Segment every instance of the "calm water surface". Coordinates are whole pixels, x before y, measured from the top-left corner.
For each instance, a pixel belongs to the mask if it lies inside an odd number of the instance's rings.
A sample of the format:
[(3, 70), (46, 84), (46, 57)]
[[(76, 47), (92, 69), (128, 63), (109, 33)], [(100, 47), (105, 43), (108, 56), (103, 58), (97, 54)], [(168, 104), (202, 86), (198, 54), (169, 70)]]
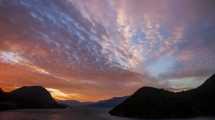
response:
[[(57, 110), (22, 110), (14, 111), (0, 112), (0, 120), (140, 120), (138, 119), (134, 119), (122, 118), (111, 116), (104, 110), (90, 109), (63, 109), (59, 110), (55, 109)], [(193, 119), (174, 119), (175, 120), (215, 120), (215, 118), (195, 118)], [(173, 120), (173, 119), (169, 119), (169, 120)]]

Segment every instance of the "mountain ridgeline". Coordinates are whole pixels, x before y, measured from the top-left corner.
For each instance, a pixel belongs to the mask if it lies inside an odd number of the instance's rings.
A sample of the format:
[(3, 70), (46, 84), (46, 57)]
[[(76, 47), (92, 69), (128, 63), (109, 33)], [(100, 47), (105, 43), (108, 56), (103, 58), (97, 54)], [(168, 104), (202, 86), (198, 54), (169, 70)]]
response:
[(96, 102), (82, 102), (74, 100), (67, 100), (59, 101), (60, 104), (67, 106), (70, 108), (77, 107), (95, 108), (98, 109), (106, 109), (108, 110), (113, 108), (121, 103), (129, 97), (127, 96), (123, 96), (121, 97), (114, 97), (110, 99), (98, 101)]
[(128, 96), (124, 96), (122, 97), (116, 97), (106, 100), (104, 100), (93, 103), (86, 105), (88, 107), (96, 108), (107, 109), (111, 109), (118, 105), (128, 98)]
[(53, 108), (60, 108), (64, 106), (59, 105), (52, 97), (48, 91), (44, 88), (39, 86), (33, 86), (31, 87), (23, 87), (15, 90), (9, 93), (3, 92), (4, 91), (0, 90), (0, 110), (20, 109), (36, 109)]
[(198, 117), (211, 116), (215, 116), (215, 75), (211, 76), (206, 82), (199, 87), (195, 89), (187, 91), (176, 93), (163, 90), (149, 87), (144, 87), (140, 89), (136, 92), (130, 97), (110, 111), (110, 114), (113, 115), (125, 117), (142, 118), (154, 118), (158, 119), (169, 118), (187, 118)]

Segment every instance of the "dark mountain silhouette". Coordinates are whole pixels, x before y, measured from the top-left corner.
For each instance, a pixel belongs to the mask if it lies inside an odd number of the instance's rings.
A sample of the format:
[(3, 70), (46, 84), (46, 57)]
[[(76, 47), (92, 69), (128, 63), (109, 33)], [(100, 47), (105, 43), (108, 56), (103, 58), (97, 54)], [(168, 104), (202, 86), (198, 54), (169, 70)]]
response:
[(6, 93), (1, 90), (0, 91), (0, 110), (18, 109), (34, 108), (58, 108), (63, 107), (54, 100), (50, 94), (45, 88), (38, 86), (34, 86), (30, 87), (23, 87), (15, 90), (9, 93)]
[(98, 108), (102, 108), (111, 109), (118, 105), (128, 98), (127, 96), (122, 96), (124, 97), (116, 97), (106, 100), (104, 100), (93, 103), (86, 105), (89, 107)]
[(163, 90), (149, 87), (144, 87), (140, 89), (130, 97), (122, 103), (120, 104), (110, 111), (110, 114), (113, 115), (126, 117), (143, 118), (189, 118), (193, 117), (210, 116), (215, 116), (215, 75), (214, 75), (208, 79), (204, 84), (197, 88), (192, 90), (176, 93)]
[(7, 99), (6, 98), (6, 94), (0, 87), (0, 101), (3, 100)]
[(96, 102), (82, 102), (74, 100), (69, 100), (59, 101), (59, 103), (60, 103), (67, 106), (72, 107), (83, 107), (96, 108), (107, 109), (111, 109), (118, 105), (128, 98), (127, 96), (122, 96), (124, 97), (115, 97), (110, 99), (98, 101)]

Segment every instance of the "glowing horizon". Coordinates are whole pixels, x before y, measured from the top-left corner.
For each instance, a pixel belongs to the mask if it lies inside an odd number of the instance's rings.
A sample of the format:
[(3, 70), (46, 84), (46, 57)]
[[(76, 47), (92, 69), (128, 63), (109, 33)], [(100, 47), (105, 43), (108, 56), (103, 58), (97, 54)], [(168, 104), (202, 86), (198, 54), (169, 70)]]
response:
[(11, 90), (18, 87), (38, 85), (43, 86), (49, 90), (56, 99), (73, 99), (83, 101), (94, 101), (101, 100), (117, 96), (122, 96), (129, 95), (142, 86), (150, 86), (162, 88), (170, 90), (177, 90), (191, 89), (197, 87), (208, 77), (215, 72), (215, 44), (214, 40), (215, 36), (215, 16), (213, 12), (215, 4), (213, 0), (198, 1), (192, 0), (182, 0), (178, 1), (166, 0), (159, 1), (155, 0), (96, 0), (67, 0), (63, 1), (57, 0), (49, 0), (45, 1), (41, 0), (1, 0), (0, 6), (0, 88)]

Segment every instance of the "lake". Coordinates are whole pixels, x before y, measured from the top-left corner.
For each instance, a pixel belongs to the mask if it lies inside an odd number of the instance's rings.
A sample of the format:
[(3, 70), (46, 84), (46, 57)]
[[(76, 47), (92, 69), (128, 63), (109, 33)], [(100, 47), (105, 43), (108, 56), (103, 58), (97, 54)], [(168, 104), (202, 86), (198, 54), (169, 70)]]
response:
[[(107, 113), (107, 110), (97, 109), (76, 108), (75, 108), (71, 109), (59, 109), (33, 110), (20, 110), (10, 111), (0, 112), (0, 120), (141, 120), (139, 119), (133, 119), (116, 117), (112, 116)], [(194, 118), (192, 119), (174, 119), (175, 120), (214, 120), (214, 118)], [(172, 119), (170, 119), (170, 120), (174, 120)]]

